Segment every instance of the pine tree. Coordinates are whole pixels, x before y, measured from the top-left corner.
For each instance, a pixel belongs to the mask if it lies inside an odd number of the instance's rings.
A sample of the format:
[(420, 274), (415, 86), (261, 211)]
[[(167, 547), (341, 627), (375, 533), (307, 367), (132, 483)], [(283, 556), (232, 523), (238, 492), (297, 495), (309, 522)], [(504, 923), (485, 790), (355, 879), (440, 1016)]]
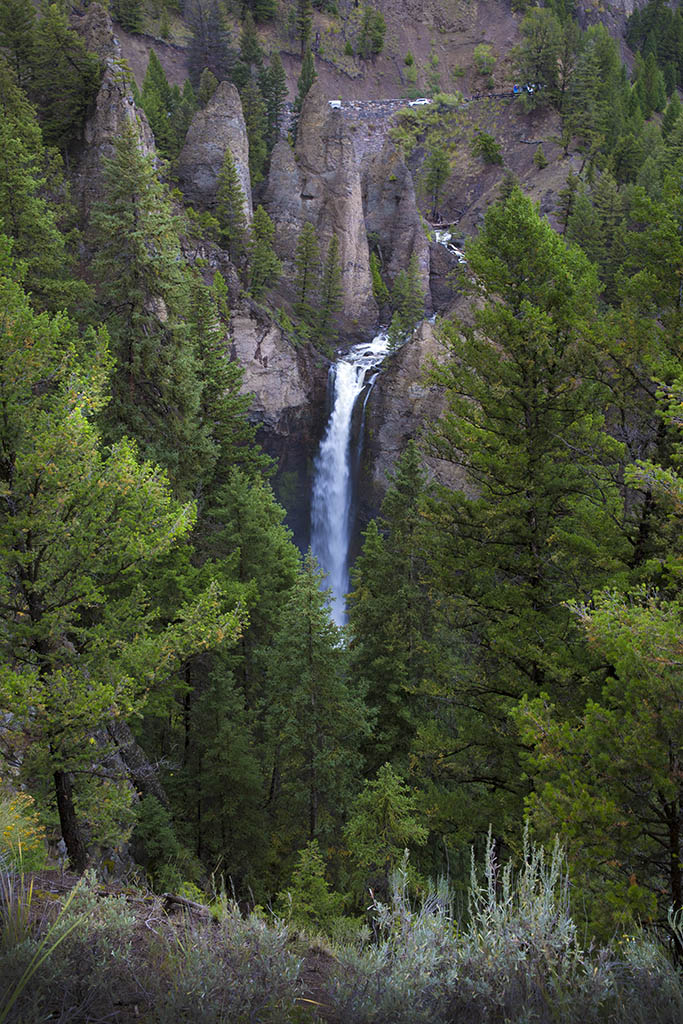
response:
[(468, 247), (467, 259), (485, 306), (475, 313), (473, 327), (454, 323), (445, 329), (453, 359), (434, 376), (446, 387), (450, 411), (434, 431), (432, 451), (465, 471), (467, 485), (451, 492), (442, 490), (431, 514), (436, 527), (433, 567), (443, 593), (452, 594), (465, 653), (452, 700), (463, 713), (451, 749), (468, 749), (466, 760), (450, 762), (451, 778), (482, 800), (482, 783), (494, 796), (501, 786), (514, 793), (518, 785), (514, 742), (505, 723), (507, 710), (523, 695), (548, 691), (570, 704), (581, 679), (590, 677), (591, 661), (562, 601), (608, 583), (628, 555), (620, 497), (615, 482), (622, 448), (605, 434), (602, 418), (607, 393), (596, 383), (602, 340), (596, 328), (598, 286), (594, 271), (581, 251), (567, 246), (539, 216), (530, 201), (516, 188), (505, 202), (490, 208), (477, 242)]
[(264, 292), (275, 284), (282, 270), (282, 266), (273, 249), (273, 244), (275, 233), (274, 225), (267, 213), (262, 206), (258, 206), (255, 211), (251, 228), (251, 235), (249, 247), (249, 268), (250, 290), (254, 298), (260, 298)]
[(435, 221), (438, 217), (438, 205), (442, 190), (450, 174), (450, 167), (447, 152), (440, 146), (436, 146), (430, 152), (425, 162), (425, 187), (431, 197), (432, 212), (431, 216)]
[(55, 311), (67, 307), (74, 316), (85, 317), (89, 298), (89, 290), (84, 283), (76, 280), (72, 250), (73, 233), (68, 239), (60, 228), (60, 222), (68, 227), (71, 220), (68, 190), (63, 178), (59, 157), (53, 160), (43, 146), (41, 133), (34, 110), (15, 83), (8, 67), (0, 57), (0, 230), (13, 239), (13, 255), (23, 261), (25, 270), (24, 283), (31, 292), (35, 308)]
[(215, 215), (219, 224), (221, 245), (228, 251), (233, 262), (241, 263), (246, 252), (247, 226), (244, 195), (231, 151), (228, 146), (225, 152), (223, 164), (218, 177), (215, 206)]
[(111, 335), (116, 367), (112, 380), (113, 398), (106, 412), (108, 437), (132, 436), (137, 441), (144, 456), (165, 465), (178, 489), (190, 487), (210, 449), (205, 428), (200, 422), (201, 385), (192, 334), (187, 322), (189, 282), (175, 227), (170, 196), (157, 179), (152, 159), (141, 154), (134, 128), (129, 125), (115, 143), (115, 156), (104, 162), (105, 195), (90, 217), (98, 252), (93, 267), (99, 291), (101, 309)]
[(288, 93), (285, 73), (279, 53), (276, 52), (272, 57), (268, 68), (261, 77), (261, 90), (265, 100), (267, 116), (267, 141), (269, 153), (276, 144), (280, 136), (281, 125)]
[(662, 134), (665, 139), (669, 136), (674, 126), (680, 117), (683, 108), (680, 102), (677, 91), (674, 91), (664, 114), (662, 121)]
[(302, 58), (309, 47), (312, 25), (312, 7), (311, 0), (296, 0), (296, 23), (297, 35), (300, 41)]
[(395, 279), (391, 299), (394, 310), (390, 328), (391, 345), (394, 347), (406, 339), (413, 331), (424, 315), (425, 296), (421, 286), (419, 266), (416, 253), (412, 253), (407, 271), (402, 269)]
[[(51, 779), (62, 832), (73, 868), (81, 872), (88, 863), (84, 825), (79, 807), (115, 800), (121, 785), (107, 768), (110, 751), (98, 748), (94, 736), (112, 718), (128, 719), (140, 713), (150, 694), (170, 677), (181, 658), (214, 642), (218, 632), (234, 638), (239, 628), (238, 616), (223, 613), (217, 588), (209, 588), (201, 599), (184, 606), (178, 601), (171, 617), (175, 623), (164, 629), (152, 611), (145, 585), (153, 579), (147, 569), (175, 546), (194, 524), (194, 507), (174, 502), (165, 476), (156, 465), (137, 463), (134, 445), (126, 440), (102, 450), (93, 420), (106, 401), (103, 389), (110, 367), (104, 332), (90, 332), (81, 346), (76, 330), (64, 316), (37, 315), (13, 280), (6, 240), (0, 255), (0, 304), (5, 312), (0, 347), (0, 400), (4, 411), (0, 431), (0, 477), (7, 512), (0, 521), (0, 597), (4, 610), (1, 640), (0, 707), (12, 729), (32, 750), (21, 769), (28, 775), (38, 763)], [(80, 347), (87, 354), (83, 360), (75, 354)]]
[[(26, 90), (30, 86), (34, 55), (36, 19), (34, 6), (30, 0), (6, 0), (0, 7), (0, 49), (6, 52), (8, 61), (13, 71), (18, 85)], [(0, 89), (0, 100), (3, 93)]]
[(201, 75), (206, 68), (215, 76), (218, 82), (230, 79), (236, 56), (230, 45), (230, 37), (218, 0), (187, 0), (185, 7), (185, 15), (192, 34), (188, 51), (188, 66), (190, 79), (194, 88), (199, 89)]
[(121, 24), (123, 28), (132, 33), (140, 32), (142, 27), (142, 0), (113, 0), (112, 7), (112, 16)]
[(397, 463), (381, 508), (379, 520), (371, 522), (364, 534), (364, 545), (351, 573), (352, 589), (348, 602), (351, 670), (354, 677), (362, 679), (367, 689), (367, 702), (375, 716), (372, 736), (365, 751), (368, 770), (373, 771), (386, 760), (407, 769), (411, 747), (421, 716), (423, 682), (428, 673), (432, 611), (427, 591), (422, 501), (426, 493), (426, 483), (417, 446), (411, 441)]
[(311, 222), (305, 222), (298, 239), (295, 255), (296, 274), (294, 284), (294, 311), (306, 327), (314, 331), (317, 315), (317, 306), (320, 283), (320, 256), (316, 232)]
[(345, 674), (346, 657), (339, 629), (330, 620), (326, 593), (320, 589), (323, 576), (309, 551), (291, 596), (283, 609), (279, 630), (272, 640), (269, 661), (269, 695), (268, 726), (277, 785), (272, 794), (270, 812), (278, 823), (282, 843), (297, 846), (308, 839), (331, 840), (341, 821), (357, 770), (357, 751), (367, 730), (365, 707), (357, 687)]
[(301, 73), (297, 82), (297, 95), (294, 102), (293, 108), (294, 124), (293, 131), (295, 138), (299, 118), (303, 105), (306, 96), (317, 76), (313, 55), (309, 49), (307, 49), (303, 59)]
[(565, 185), (558, 193), (558, 201), (557, 214), (562, 226), (562, 234), (566, 233), (568, 222), (573, 210), (579, 185), (579, 179), (570, 168)]
[(218, 87), (218, 80), (211, 70), (205, 68), (201, 73), (199, 81), (197, 97), (200, 107), (205, 107), (208, 103)]
[(45, 143), (66, 150), (80, 131), (100, 85), (101, 69), (99, 59), (87, 50), (83, 41), (69, 26), (66, 14), (54, 3), (43, 9), (35, 34), (34, 61), (31, 82), (31, 98), (35, 100), (39, 110)]
[(341, 279), (341, 268), (339, 256), (339, 239), (335, 233), (330, 241), (322, 270), (319, 295), (319, 309), (315, 333), (315, 340), (326, 351), (333, 351), (338, 335), (338, 330), (335, 324), (336, 317), (343, 307), (343, 295)]
[(242, 88), (240, 94), (249, 146), (249, 166), (251, 182), (253, 186), (262, 181), (265, 173), (268, 154), (267, 142), (268, 132), (268, 123), (266, 107), (262, 94), (257, 84), (249, 79)]
[(261, 68), (263, 61), (263, 53), (260, 43), (258, 34), (255, 27), (254, 18), (251, 11), (247, 10), (243, 21), (240, 39), (240, 59), (247, 68), (251, 69), (252, 64)]

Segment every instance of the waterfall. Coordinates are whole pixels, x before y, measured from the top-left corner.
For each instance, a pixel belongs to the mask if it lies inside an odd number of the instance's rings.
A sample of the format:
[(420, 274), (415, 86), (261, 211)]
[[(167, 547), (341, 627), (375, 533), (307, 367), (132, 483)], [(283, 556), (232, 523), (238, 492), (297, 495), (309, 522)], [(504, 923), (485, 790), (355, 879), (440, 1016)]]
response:
[[(327, 575), (326, 585), (332, 590), (331, 614), (337, 625), (343, 625), (346, 619), (345, 596), (348, 590), (348, 554), (352, 526), (351, 517), (352, 500), (351, 435), (354, 406), (366, 383), (366, 373), (380, 365), (388, 350), (388, 334), (382, 330), (372, 341), (356, 345), (341, 357), (330, 369), (329, 386), (331, 397), (330, 418), (315, 461), (312, 497), (312, 520), (311, 543), (312, 550)], [(367, 401), (366, 395), (363, 410)]]

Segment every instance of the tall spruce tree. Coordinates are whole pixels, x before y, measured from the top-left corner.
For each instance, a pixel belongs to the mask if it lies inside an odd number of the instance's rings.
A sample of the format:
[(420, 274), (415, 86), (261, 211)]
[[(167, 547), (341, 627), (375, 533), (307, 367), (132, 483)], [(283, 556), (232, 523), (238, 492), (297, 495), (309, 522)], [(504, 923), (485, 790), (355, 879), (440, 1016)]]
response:
[(432, 433), (432, 450), (464, 473), (463, 487), (441, 492), (431, 511), (435, 525), (433, 571), (441, 589), (455, 599), (456, 630), (464, 644), (462, 663), (450, 699), (463, 711), (451, 747), (464, 753), (448, 762), (452, 780), (476, 795), (487, 822), (489, 812), (481, 792), (520, 791), (515, 742), (506, 714), (523, 695), (549, 691), (569, 707), (595, 667), (563, 601), (606, 584), (622, 569), (629, 550), (616, 478), (623, 450), (605, 432), (603, 414), (608, 392), (597, 382), (602, 338), (596, 304), (598, 288), (595, 272), (581, 251), (566, 245), (515, 186), (506, 200), (490, 208), (478, 239), (468, 247), (467, 260), (484, 307), (475, 311), (472, 326), (452, 321), (444, 327), (444, 337), (451, 350), (451, 361), (434, 375), (446, 389), (450, 411)]
[(330, 241), (323, 265), (320, 283), (319, 300), (319, 307), (315, 335), (316, 342), (326, 351), (333, 351), (338, 335), (338, 329), (336, 325), (336, 318), (343, 305), (343, 295), (341, 279), (341, 267), (339, 255), (339, 239), (335, 233)]
[(260, 298), (264, 292), (275, 284), (282, 270), (282, 266), (273, 248), (275, 229), (272, 221), (262, 206), (258, 206), (254, 212), (249, 247), (249, 287), (254, 298)]
[[(191, 529), (195, 516), (193, 505), (179, 505), (172, 497), (166, 476), (155, 464), (138, 464), (134, 444), (125, 439), (104, 450), (92, 421), (106, 401), (104, 386), (109, 368), (105, 332), (91, 332), (82, 346), (67, 317), (35, 314), (15, 281), (6, 238), (0, 248), (0, 401), (4, 412), (0, 426), (0, 473), (4, 512), (0, 522), (0, 605), (3, 623), (0, 644), (0, 708), (22, 746), (30, 752), (21, 765), (26, 777), (36, 770), (52, 784), (62, 833), (73, 868), (81, 872), (87, 864), (86, 834), (97, 842), (97, 807), (101, 802), (116, 808), (121, 779), (111, 770), (110, 751), (98, 745), (95, 737), (113, 717), (124, 721), (138, 715), (151, 695), (158, 692), (183, 657), (214, 642), (219, 633), (235, 638), (240, 624), (237, 615), (223, 613), (218, 589), (210, 587), (199, 600), (174, 608), (173, 624), (165, 628), (151, 608), (147, 586), (154, 579), (147, 571)], [(85, 822), (83, 807), (95, 809)], [(75, 354), (80, 347), (88, 354), (82, 359)]]
[(320, 283), (320, 255), (317, 237), (314, 227), (310, 222), (305, 222), (298, 239), (295, 255), (296, 274), (294, 284), (294, 312), (309, 331), (314, 331), (317, 315), (317, 305)]
[(105, 413), (108, 437), (132, 436), (139, 444), (143, 455), (165, 465), (178, 489), (192, 488), (198, 472), (211, 451), (205, 425), (200, 422), (201, 386), (193, 336), (187, 320), (189, 280), (178, 240), (170, 197), (158, 180), (151, 158), (141, 154), (135, 129), (129, 125), (115, 142), (115, 156), (104, 163), (105, 196), (92, 213), (91, 223), (98, 253), (92, 267), (98, 284), (100, 307), (109, 331), (116, 365), (112, 380), (113, 398)]
[(321, 590), (323, 575), (309, 551), (305, 558), (298, 580), (282, 612), (279, 631), (273, 639), (270, 651), (268, 727), (272, 751), (273, 781), (268, 809), (275, 821), (284, 847), (295, 848), (311, 838), (329, 842), (339, 830), (358, 770), (357, 751), (368, 729), (367, 715), (359, 685), (346, 674), (346, 657), (340, 631), (330, 619), (326, 593)]
[(219, 236), (221, 244), (229, 253), (232, 261), (241, 264), (246, 252), (247, 236), (247, 225), (244, 194), (231, 151), (228, 146), (225, 152), (223, 163), (218, 177), (215, 206), (215, 215), (219, 225)]

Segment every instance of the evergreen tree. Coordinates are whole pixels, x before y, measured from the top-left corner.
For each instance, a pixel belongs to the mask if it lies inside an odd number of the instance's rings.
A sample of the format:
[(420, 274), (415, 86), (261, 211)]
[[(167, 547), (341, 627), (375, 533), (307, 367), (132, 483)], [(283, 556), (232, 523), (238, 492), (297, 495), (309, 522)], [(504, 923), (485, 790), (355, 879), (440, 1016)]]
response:
[(531, 92), (523, 91), (520, 95), (527, 108), (545, 104), (557, 104), (559, 97), (558, 69), (563, 37), (562, 27), (554, 12), (546, 8), (533, 8), (525, 15), (520, 27), (523, 41), (516, 51), (516, 70), (522, 82), (531, 84), (535, 89)]
[(387, 287), (381, 276), (380, 262), (376, 252), (373, 250), (370, 254), (370, 270), (371, 274), (373, 295), (379, 306), (381, 307), (389, 302), (389, 292)]
[(391, 298), (394, 311), (390, 327), (390, 337), (392, 348), (406, 339), (413, 331), (424, 315), (425, 296), (421, 286), (419, 266), (416, 253), (412, 253), (407, 271), (402, 269), (395, 279)]
[(262, 206), (258, 206), (254, 212), (249, 249), (249, 268), (250, 290), (254, 298), (260, 298), (264, 292), (275, 284), (282, 270), (281, 264), (274, 251), (273, 246), (275, 231), (272, 221)]
[(390, 894), (390, 875), (400, 863), (407, 848), (425, 845), (429, 833), (416, 814), (415, 798), (399, 775), (386, 763), (378, 771), (375, 779), (367, 781), (352, 806), (349, 820), (343, 832), (354, 862), (359, 867), (362, 883), (358, 888), (364, 896), (368, 888), (380, 899), (387, 899)]
[(93, 267), (99, 290), (100, 303), (112, 340), (116, 366), (112, 381), (113, 398), (106, 412), (107, 433), (112, 439), (126, 434), (136, 439), (144, 456), (153, 458), (168, 469), (177, 488), (190, 487), (210, 450), (205, 427), (200, 422), (201, 387), (193, 338), (186, 319), (189, 296), (189, 282), (174, 223), (170, 197), (157, 178), (151, 158), (141, 155), (134, 127), (128, 126), (115, 142), (115, 157), (104, 162), (105, 197), (94, 209), (91, 220), (98, 251)]
[(296, 24), (297, 36), (300, 42), (302, 58), (309, 47), (312, 26), (312, 7), (311, 0), (296, 0)]
[(295, 138), (299, 118), (303, 105), (306, 96), (317, 76), (313, 55), (309, 49), (307, 49), (303, 59), (301, 73), (297, 82), (298, 91), (293, 105), (294, 125), (293, 131)]
[(217, 0), (186, 0), (185, 13), (192, 35), (188, 51), (188, 66), (190, 79), (194, 88), (199, 89), (202, 72), (207, 69), (215, 76), (218, 82), (230, 79), (235, 60), (235, 55), (230, 46), (230, 36)]
[(45, 143), (65, 150), (80, 132), (100, 85), (101, 69), (99, 59), (87, 50), (83, 41), (69, 26), (66, 14), (55, 4), (44, 7), (35, 32), (34, 61), (31, 83), (31, 96), (38, 106)]
[(678, 97), (678, 94), (675, 90), (664, 114), (662, 121), (662, 134), (666, 140), (674, 126), (679, 119), (683, 108)]
[(256, 185), (264, 179), (268, 154), (267, 144), (268, 130), (267, 112), (263, 97), (257, 84), (249, 79), (240, 92), (249, 146), (249, 168), (252, 185)]
[(473, 327), (453, 323), (445, 328), (453, 359), (434, 376), (446, 387), (450, 411), (432, 434), (432, 451), (465, 471), (467, 484), (451, 492), (442, 489), (431, 514), (435, 527), (433, 568), (443, 593), (452, 594), (465, 652), (452, 698), (462, 715), (450, 748), (466, 751), (465, 759), (450, 759), (451, 780), (482, 799), (482, 785), (494, 795), (504, 789), (514, 793), (519, 784), (514, 741), (506, 724), (507, 710), (525, 694), (536, 695), (543, 689), (570, 705), (583, 678), (590, 677), (591, 663), (562, 601), (607, 583), (629, 553), (620, 498), (614, 482), (622, 449), (605, 434), (602, 417), (607, 394), (597, 382), (601, 338), (596, 329), (597, 279), (582, 251), (565, 245), (517, 188), (505, 202), (489, 208), (482, 232), (467, 251), (468, 264), (486, 305), (475, 313)]
[(316, 232), (311, 222), (305, 222), (298, 239), (295, 255), (296, 274), (294, 284), (294, 312), (310, 330), (314, 330), (317, 316), (317, 305), (320, 282), (320, 256)]
[(381, 508), (379, 521), (372, 521), (365, 532), (363, 549), (352, 570), (352, 590), (348, 602), (351, 670), (354, 677), (362, 679), (367, 689), (367, 702), (375, 717), (373, 733), (366, 750), (366, 761), (371, 772), (386, 760), (405, 768), (424, 704), (423, 684), (428, 672), (432, 611), (425, 581), (424, 533), (421, 506), (427, 488), (417, 446), (411, 441), (397, 463)]
[(61, 160), (51, 160), (42, 143), (42, 137), (33, 108), (15, 83), (9, 70), (0, 57), (0, 229), (13, 240), (13, 255), (23, 261), (25, 286), (31, 292), (35, 308), (55, 311), (66, 307), (75, 315), (84, 316), (90, 293), (85, 284), (75, 279), (74, 262), (72, 252), (73, 232), (67, 236), (60, 228), (60, 223), (71, 220), (68, 193), (61, 171)]
[(558, 203), (557, 214), (562, 226), (562, 234), (566, 234), (569, 219), (573, 211), (579, 186), (579, 180), (570, 167), (565, 185), (558, 193)]
[(252, 65), (261, 67), (263, 62), (263, 53), (260, 43), (258, 34), (255, 27), (254, 18), (251, 11), (247, 10), (242, 26), (239, 55), (242, 62), (247, 68), (251, 69)]
[(278, 823), (282, 843), (295, 846), (308, 839), (330, 840), (341, 822), (357, 771), (357, 752), (367, 729), (366, 712), (359, 689), (348, 679), (345, 669), (346, 654), (341, 642), (341, 633), (330, 619), (326, 593), (320, 589), (323, 576), (309, 551), (293, 591), (282, 612), (279, 630), (273, 639), (270, 653), (268, 726), (273, 755), (274, 782), (270, 800), (270, 812)]
[(52, 780), (61, 829), (73, 867), (81, 872), (87, 864), (86, 835), (76, 799), (86, 805), (114, 799), (118, 788), (107, 766), (109, 751), (97, 747), (94, 736), (112, 718), (128, 719), (140, 713), (152, 690), (168, 679), (181, 657), (214, 642), (218, 632), (235, 637), (239, 618), (221, 612), (218, 592), (211, 587), (200, 601), (174, 610), (174, 624), (164, 629), (151, 610), (145, 587), (145, 568), (173, 547), (193, 525), (194, 508), (173, 501), (165, 475), (153, 464), (138, 465), (133, 444), (125, 440), (103, 451), (92, 420), (104, 403), (103, 387), (109, 367), (103, 333), (86, 338), (87, 359), (79, 361), (77, 332), (64, 316), (36, 315), (13, 280), (6, 241), (0, 257), (0, 303), (4, 311), (0, 365), (0, 387), (3, 413), (0, 442), (0, 472), (6, 512), (0, 524), (0, 601), (3, 611), (0, 680), (0, 707), (15, 733), (31, 749), (21, 768), (28, 776), (35, 768)]
[(221, 245), (228, 251), (233, 262), (241, 263), (246, 252), (247, 226), (244, 194), (229, 146), (225, 152), (224, 160), (217, 182), (215, 213), (219, 225)]
[(382, 13), (369, 6), (364, 6), (362, 10), (361, 23), (357, 46), (359, 55), (364, 59), (377, 56), (383, 50), (386, 23)]
[(266, 104), (267, 124), (267, 138), (268, 150), (270, 151), (278, 141), (288, 92), (285, 72), (279, 53), (276, 52), (272, 57), (268, 68), (261, 77), (261, 90)]
[(173, 106), (173, 94), (160, 62), (153, 48), (150, 52), (147, 70), (140, 97), (140, 104), (145, 112), (153, 132), (157, 148), (166, 159), (171, 159), (179, 152), (178, 139), (172, 120)]
[[(36, 18), (34, 6), (30, 0), (6, 0), (0, 7), (0, 49), (5, 51), (8, 62), (12, 68), (18, 85), (25, 89), (29, 88), (34, 58)], [(2, 100), (2, 90), (0, 90), (0, 100)]]
[(140, 32), (142, 27), (142, 0), (113, 0), (112, 7), (112, 14), (115, 20), (119, 22), (123, 28), (132, 33)]
[(218, 86), (218, 80), (211, 70), (205, 68), (201, 73), (197, 95), (198, 102), (201, 107), (205, 107), (213, 96)]
[(425, 186), (431, 198), (432, 211), (431, 215), (434, 220), (438, 219), (438, 205), (442, 190), (450, 174), (450, 167), (447, 152), (440, 146), (436, 146), (430, 152), (425, 162)]
[(341, 268), (339, 256), (339, 239), (335, 233), (331, 238), (323, 265), (320, 283), (319, 300), (319, 309), (316, 328), (315, 338), (318, 344), (326, 351), (333, 351), (338, 335), (338, 330), (335, 323), (337, 315), (343, 307), (343, 296), (341, 280)]

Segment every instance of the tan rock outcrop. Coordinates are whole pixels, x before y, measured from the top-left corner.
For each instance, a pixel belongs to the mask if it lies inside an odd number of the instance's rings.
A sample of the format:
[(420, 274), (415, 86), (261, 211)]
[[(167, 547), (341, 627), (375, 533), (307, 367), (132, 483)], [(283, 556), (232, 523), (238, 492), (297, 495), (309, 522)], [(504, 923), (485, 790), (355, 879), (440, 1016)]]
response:
[(102, 160), (114, 156), (114, 141), (128, 125), (132, 125), (137, 135), (139, 148), (146, 155), (155, 154), (154, 137), (144, 112), (135, 106), (132, 89), (132, 77), (126, 64), (122, 61), (110, 17), (98, 4), (93, 4), (78, 26), (88, 44), (104, 62), (104, 73), (93, 111), (84, 127), (82, 155), (76, 177), (76, 194), (86, 220), (94, 202), (103, 197)]
[(249, 223), (252, 218), (252, 198), (249, 168), (249, 147), (240, 97), (235, 86), (228, 82), (221, 82), (205, 109), (197, 111), (191, 123), (183, 147), (178, 159), (177, 172), (181, 188), (190, 204), (211, 209), (215, 202), (218, 177), (224, 161), (226, 149), (230, 149), (245, 198), (245, 210)]
[(283, 140), (274, 148), (265, 200), (265, 205), (276, 226), (276, 246), (286, 265), (285, 281), (293, 279), (293, 261), (297, 240), (304, 223), (308, 220), (315, 227), (322, 254), (326, 251), (333, 234), (339, 237), (343, 298), (343, 312), (340, 318), (342, 332), (348, 336), (365, 337), (377, 322), (378, 311), (372, 291), (359, 162), (351, 136), (338, 109), (331, 108), (320, 86), (315, 82), (304, 103), (298, 129), (295, 152)]

